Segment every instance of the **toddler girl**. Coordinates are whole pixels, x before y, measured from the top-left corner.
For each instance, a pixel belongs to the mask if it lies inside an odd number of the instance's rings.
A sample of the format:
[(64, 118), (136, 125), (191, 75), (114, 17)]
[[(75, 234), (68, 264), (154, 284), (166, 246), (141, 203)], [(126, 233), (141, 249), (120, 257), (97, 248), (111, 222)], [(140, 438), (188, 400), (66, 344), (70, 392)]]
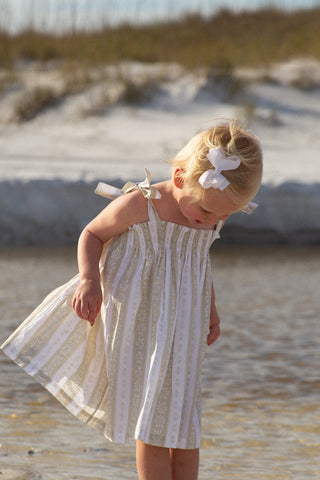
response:
[(200, 436), (200, 375), (205, 343), (212, 344), (220, 334), (210, 267), (209, 249), (227, 218), (241, 209), (249, 213), (253, 207), (248, 204), (259, 188), (262, 172), (262, 154), (258, 139), (235, 123), (213, 127), (197, 135), (178, 154), (173, 161), (172, 174), (169, 180), (151, 186), (149, 171), (146, 181), (137, 185), (129, 183), (120, 190), (99, 183), (98, 193), (117, 198), (89, 223), (80, 236), (78, 248), (79, 275), (50, 294), (44, 301), (2, 346), (4, 352), (41, 383), (67, 408), (81, 420), (101, 430), (108, 439), (117, 442), (136, 440), (137, 467), (140, 480), (196, 480), (198, 475)]

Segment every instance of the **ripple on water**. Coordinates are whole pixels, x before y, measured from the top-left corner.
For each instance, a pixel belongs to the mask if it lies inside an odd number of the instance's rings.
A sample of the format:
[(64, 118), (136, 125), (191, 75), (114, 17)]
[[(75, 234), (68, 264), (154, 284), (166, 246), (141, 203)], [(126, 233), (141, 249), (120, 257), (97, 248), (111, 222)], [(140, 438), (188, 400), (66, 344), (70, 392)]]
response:
[[(203, 427), (200, 478), (204, 480), (256, 479), (314, 480), (320, 476), (320, 421), (318, 369), (319, 365), (320, 301), (316, 285), (320, 285), (320, 248), (277, 248), (257, 249), (220, 247), (213, 250), (212, 258), (217, 302), (222, 321), (222, 335), (216, 345), (207, 349), (203, 372)], [(1, 354), (0, 414), (0, 452), (1, 478), (8, 480), (52, 480), (63, 479), (76, 480), (137, 479), (134, 446), (122, 446), (111, 444), (100, 434), (79, 422), (28, 375)], [(75, 249), (4, 249), (0, 254), (0, 295), (0, 339), (4, 339), (42, 299), (45, 294), (72, 276), (76, 272)]]

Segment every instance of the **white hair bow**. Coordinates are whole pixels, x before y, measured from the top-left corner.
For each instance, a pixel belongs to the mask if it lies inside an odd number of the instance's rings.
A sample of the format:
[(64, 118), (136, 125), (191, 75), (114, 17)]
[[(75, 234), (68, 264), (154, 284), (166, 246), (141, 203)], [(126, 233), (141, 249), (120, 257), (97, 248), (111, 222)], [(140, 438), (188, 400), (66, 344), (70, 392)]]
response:
[(231, 183), (219, 172), (224, 171), (233, 170), (239, 167), (241, 162), (239, 158), (235, 156), (231, 156), (227, 157), (224, 152), (220, 147), (209, 149), (207, 157), (208, 159), (215, 169), (210, 169), (205, 172), (200, 176), (199, 181), (202, 187), (206, 189), (211, 188), (219, 189), (222, 191)]

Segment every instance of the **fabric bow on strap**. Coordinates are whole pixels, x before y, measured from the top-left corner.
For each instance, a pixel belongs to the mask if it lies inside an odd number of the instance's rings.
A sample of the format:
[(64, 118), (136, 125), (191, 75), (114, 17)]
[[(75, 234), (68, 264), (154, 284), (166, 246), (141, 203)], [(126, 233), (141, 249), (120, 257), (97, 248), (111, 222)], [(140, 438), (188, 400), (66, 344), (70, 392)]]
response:
[(150, 185), (151, 179), (151, 175), (148, 169), (145, 169), (146, 175), (146, 179), (142, 182), (136, 184), (132, 182), (127, 182), (121, 190), (108, 184), (101, 182), (100, 181), (95, 191), (96, 194), (103, 196), (107, 198), (113, 199), (122, 195), (138, 189), (141, 191), (145, 198), (150, 199), (157, 199), (161, 198), (160, 192), (154, 187)]
[(127, 182), (123, 187), (121, 190), (122, 195), (123, 194), (128, 193), (134, 190), (139, 189), (143, 194), (145, 198), (150, 199), (158, 199), (162, 198), (160, 193), (155, 187), (150, 185), (151, 179), (151, 175), (148, 169), (145, 168), (146, 178), (144, 181), (137, 184), (131, 182)]

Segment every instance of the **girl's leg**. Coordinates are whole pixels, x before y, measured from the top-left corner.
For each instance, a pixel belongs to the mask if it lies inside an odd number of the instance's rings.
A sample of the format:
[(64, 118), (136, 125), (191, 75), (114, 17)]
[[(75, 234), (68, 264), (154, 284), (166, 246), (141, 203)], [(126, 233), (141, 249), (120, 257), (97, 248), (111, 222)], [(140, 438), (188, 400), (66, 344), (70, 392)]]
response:
[(137, 468), (140, 480), (172, 480), (172, 470), (169, 449), (146, 444), (140, 440), (137, 440), (136, 445), (136, 454)]
[(199, 460), (199, 449), (183, 450), (185, 449), (170, 449), (170, 453), (172, 468), (172, 474), (173, 480), (198, 480)]

